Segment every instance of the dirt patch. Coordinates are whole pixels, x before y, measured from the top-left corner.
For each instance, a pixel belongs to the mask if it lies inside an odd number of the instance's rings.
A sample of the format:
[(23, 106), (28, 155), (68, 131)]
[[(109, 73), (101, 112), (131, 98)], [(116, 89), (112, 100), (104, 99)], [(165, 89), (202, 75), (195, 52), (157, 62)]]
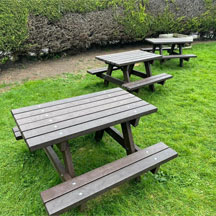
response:
[(55, 59), (44, 61), (28, 62), (23, 64), (19, 63), (14, 65), (7, 69), (0, 71), (0, 84), (6, 84), (6, 85), (10, 84), (21, 83), (28, 80), (32, 80), (41, 79), (49, 77), (54, 77), (61, 74), (66, 73), (74, 73), (72, 74), (81, 73), (86, 73), (87, 69), (101, 67), (105, 66), (103, 62), (95, 59), (95, 56), (100, 55), (130, 50), (142, 48), (140, 45), (135, 45), (133, 46), (127, 46), (123, 48), (117, 48), (106, 50), (105, 49), (101, 50), (93, 50), (89, 51), (79, 54), (71, 56), (63, 57), (59, 59)]

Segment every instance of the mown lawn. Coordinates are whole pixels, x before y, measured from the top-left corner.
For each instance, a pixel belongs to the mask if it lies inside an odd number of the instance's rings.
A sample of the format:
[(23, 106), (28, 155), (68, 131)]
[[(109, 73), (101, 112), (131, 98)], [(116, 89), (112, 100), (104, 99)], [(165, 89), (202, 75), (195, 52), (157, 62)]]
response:
[[(178, 67), (178, 60), (172, 60), (161, 66), (157, 61), (152, 68), (154, 74), (165, 72), (174, 75), (173, 79), (167, 81), (164, 87), (157, 84), (155, 93), (150, 92), (148, 88), (142, 88), (138, 96), (159, 108), (157, 113), (142, 117), (139, 126), (133, 129), (135, 143), (143, 148), (162, 141), (174, 149), (179, 153), (179, 157), (162, 166), (159, 173), (155, 176), (149, 173), (143, 176), (140, 183), (129, 182), (93, 200), (88, 202), (88, 209), (82, 214), (77, 208), (63, 215), (146, 215), (180, 215), (212, 216), (216, 215), (216, 82), (216, 42), (209, 43), (193, 45), (192, 50), (185, 50), (184, 53), (193, 53), (197, 55), (198, 59), (193, 59), (182, 68)], [(45, 154), (42, 150), (30, 153), (24, 141), (16, 141), (11, 130), (15, 125), (10, 110), (16, 108), (89, 93), (106, 89), (101, 79), (88, 75), (77, 75), (65, 74), (65, 76), (56, 78), (36, 81), (29, 81), (7, 92), (0, 95), (0, 201), (0, 215), (16, 216), (21, 215), (25, 216), (32, 215), (47, 215), (40, 197), (40, 192), (61, 182)], [(77, 175), (81, 174), (112, 161), (125, 156), (124, 150), (106, 134), (100, 143), (94, 142), (94, 134), (90, 134), (70, 141), (73, 159)], [(138, 68), (143, 71), (143, 65), (139, 64)], [(112, 83), (109, 88), (117, 87)]]

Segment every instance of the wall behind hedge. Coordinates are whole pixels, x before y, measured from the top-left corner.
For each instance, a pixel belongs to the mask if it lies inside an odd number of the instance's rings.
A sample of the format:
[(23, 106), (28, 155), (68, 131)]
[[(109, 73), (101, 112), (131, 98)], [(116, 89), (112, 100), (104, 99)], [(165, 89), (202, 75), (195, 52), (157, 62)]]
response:
[(69, 50), (75, 51), (88, 48), (94, 45), (104, 45), (118, 43), (123, 43), (141, 40), (148, 36), (156, 36), (160, 33), (168, 33), (172, 32), (185, 33), (198, 32), (203, 36), (213, 38), (216, 36), (216, 0), (87, 0), (0, 0), (0, 58), (2, 62), (6, 62), (11, 55), (40, 55), (44, 53), (54, 53)]

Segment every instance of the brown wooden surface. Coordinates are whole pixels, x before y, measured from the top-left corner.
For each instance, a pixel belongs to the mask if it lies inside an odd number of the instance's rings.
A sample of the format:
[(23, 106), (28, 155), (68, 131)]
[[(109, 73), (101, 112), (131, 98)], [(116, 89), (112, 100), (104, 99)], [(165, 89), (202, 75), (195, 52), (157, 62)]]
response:
[[(155, 154), (155, 152), (159, 152), (169, 148), (168, 147), (168, 146), (161, 142), (156, 144), (139, 151), (141, 153), (135, 153), (127, 156), (118, 160), (117, 164), (116, 161), (112, 162), (81, 175), (74, 178), (68, 181), (64, 182), (49, 189), (45, 191), (41, 192), (41, 196), (44, 203), (46, 203), (65, 194), (89, 183), (120, 169), (128, 165)], [(75, 183), (77, 184), (72, 184)]]
[(173, 55), (163, 56), (162, 59), (173, 59), (177, 58), (181, 59), (196, 58), (197, 56), (193, 54), (185, 54), (179, 55), (180, 54), (176, 55)]
[[(107, 72), (108, 68), (106, 67), (104, 67), (102, 68), (90, 69), (86, 71), (90, 74), (93, 75), (94, 75)], [(113, 67), (112, 71), (113, 70), (118, 70), (118, 68), (117, 67)]]
[[(148, 47), (146, 48), (142, 48), (139, 50), (146, 51), (152, 52), (153, 51), (153, 47)], [(171, 47), (162, 47), (162, 50), (167, 51), (171, 50)], [(155, 47), (155, 51), (159, 51), (159, 50), (158, 46), (156, 49)]]
[(44, 108), (50, 107), (62, 104), (64, 104), (81, 100), (88, 98), (88, 99), (93, 98), (97, 96), (106, 95), (113, 92), (116, 92), (122, 89), (118, 88), (113, 88), (115, 89), (111, 89), (94, 93), (89, 94), (85, 95), (78, 96), (70, 98), (68, 98), (60, 100), (53, 101), (45, 103), (34, 105), (29, 106), (21, 108), (11, 110), (12, 114), (14, 115), (22, 113), (27, 112), (34, 110), (42, 110)]
[(137, 97), (117, 87), (116, 89), (108, 90), (95, 94), (91, 94), (63, 100), (48, 103), (14, 110), (12, 112), (20, 131), (30, 150), (34, 150), (66, 141), (69, 139), (107, 128), (111, 126), (132, 120), (151, 113), (156, 112), (157, 108), (151, 105)]
[[(99, 168), (74, 179), (57, 186), (46, 191), (41, 193), (41, 196), (44, 202), (49, 215), (53, 215), (65, 212), (72, 207), (79, 205), (84, 202), (98, 195), (103, 193), (108, 190), (142, 174), (143, 173), (153, 169), (158, 166), (176, 157), (177, 153), (173, 150), (167, 147), (163, 146), (159, 151), (157, 147), (155, 151), (153, 151), (150, 146), (147, 151), (147, 149), (142, 150), (131, 155)], [(89, 176), (91, 174), (93, 178)], [(151, 150), (153, 153), (150, 153)]]
[(138, 89), (144, 86), (149, 85), (156, 83), (159, 83), (168, 79), (172, 78), (172, 75), (171, 75), (164, 73), (162, 74), (161, 74), (153, 76), (150, 77), (145, 79), (136, 81), (134, 82), (123, 84), (123, 87), (127, 88), (130, 91), (134, 91), (132, 90)]
[(108, 64), (114, 65), (118, 67), (125, 66), (133, 64), (140, 62), (150, 61), (152, 60), (159, 59), (162, 57), (159, 55), (155, 54), (139, 50), (134, 50), (136, 51), (132, 51), (117, 53), (107, 55), (97, 56), (96, 55), (96, 59), (100, 60)]
[(19, 127), (14, 127), (12, 130), (16, 139), (17, 140), (23, 139), (22, 138), (22, 136), (18, 128)]

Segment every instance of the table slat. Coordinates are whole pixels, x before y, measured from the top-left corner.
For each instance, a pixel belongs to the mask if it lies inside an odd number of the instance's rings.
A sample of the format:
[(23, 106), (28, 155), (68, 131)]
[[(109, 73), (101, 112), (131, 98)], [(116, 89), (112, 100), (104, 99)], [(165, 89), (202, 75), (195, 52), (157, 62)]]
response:
[[(45, 119), (42, 118), (40, 121), (34, 121), (34, 119), (29, 123), (21, 125), (20, 126), (21, 131), (25, 131), (40, 127), (45, 126), (52, 124), (53, 124), (67, 120), (84, 116), (101, 111), (106, 110), (120, 106), (125, 104), (129, 104), (133, 102), (141, 101), (142, 100), (132, 95), (124, 95), (116, 98), (116, 102), (114, 102), (109, 99), (102, 101), (98, 102), (95, 106), (82, 109), (82, 107), (75, 107), (77, 108), (76, 110), (72, 109), (68, 109), (64, 110), (64, 112), (62, 115), (62, 110), (60, 111), (55, 112), (51, 113), (54, 115), (49, 114), (50, 117)], [(94, 104), (96, 103), (91, 103)], [(51, 119), (52, 121), (49, 120)]]
[(31, 151), (50, 145), (63, 142), (64, 141), (89, 133), (104, 129), (108, 127), (135, 119), (148, 114), (153, 113), (157, 111), (157, 108), (154, 106), (149, 104), (149, 105), (144, 106), (136, 108), (119, 113), (99, 119), (88, 122), (82, 124), (67, 128), (62, 130), (57, 133), (53, 132), (32, 138), (26, 140), (26, 142)]
[(120, 91), (119, 91), (107, 94), (108, 95), (101, 95), (85, 99), (77, 101), (75, 101), (68, 103), (61, 104), (54, 106), (44, 108), (22, 113), (14, 115), (15, 119), (17, 120), (21, 119), (38, 115), (43, 114), (44, 114), (46, 118), (46, 114), (47, 114), (50, 112), (63, 109), (70, 107), (72, 107), (79, 106), (85, 104), (83, 105), (88, 106), (93, 102), (103, 100), (106, 98), (115, 98), (116, 96), (123, 95), (127, 94), (128, 93), (122, 90)]
[(58, 123), (53, 124), (38, 128), (30, 130), (23, 132), (23, 135), (25, 139), (29, 139), (29, 138), (42, 135), (48, 133), (56, 131), (62, 131), (63, 129), (77, 125), (80, 125), (87, 122), (91, 123), (90, 121), (93, 121), (97, 119), (101, 119), (105, 117), (109, 116), (132, 109), (143, 106), (149, 104), (143, 101), (138, 101), (140, 102), (137, 102), (125, 105), (119, 106), (111, 109), (105, 110), (95, 113), (94, 113), (84, 116), (77, 118), (72, 119), (63, 121)]
[(57, 105), (75, 101), (82, 100), (84, 99), (93, 97), (93, 98), (100, 95), (107, 95), (107, 94), (119, 91), (123, 91), (122, 90), (121, 88), (113, 88), (115, 89), (111, 89), (94, 93), (89, 94), (85, 95), (77, 96), (76, 97), (68, 98), (62, 100), (58, 100), (50, 102), (39, 104), (16, 109), (14, 109), (11, 111), (13, 115), (21, 113), (30, 111), (44, 108)]
[(187, 43), (191, 43), (193, 42), (193, 38), (191, 37), (186, 37), (182, 38), (146, 38), (145, 40), (153, 44), (178, 44)]

